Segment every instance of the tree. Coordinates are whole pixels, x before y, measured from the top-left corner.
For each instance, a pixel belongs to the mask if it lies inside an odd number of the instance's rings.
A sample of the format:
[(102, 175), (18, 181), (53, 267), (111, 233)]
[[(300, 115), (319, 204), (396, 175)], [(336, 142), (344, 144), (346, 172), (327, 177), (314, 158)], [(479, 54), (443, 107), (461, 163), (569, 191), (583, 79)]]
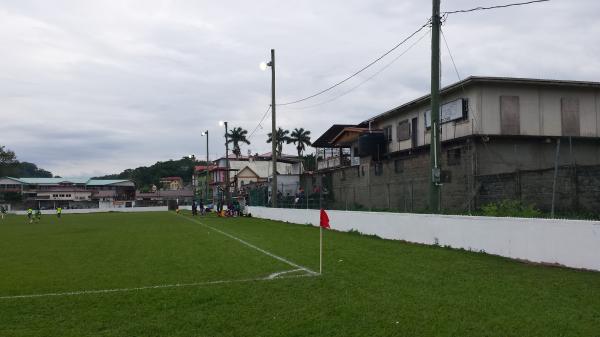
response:
[(0, 177), (4, 176), (25, 177), (33, 178), (38, 177), (42, 178), (47, 177), (52, 177), (52, 173), (37, 167), (35, 164), (27, 162), (20, 162), (17, 158), (15, 152), (5, 148), (5, 146), (0, 146)]
[(16, 157), (15, 152), (11, 151), (12, 150), (5, 149), (5, 146), (0, 146), (0, 165), (3, 165), (12, 164), (16, 162)]
[(310, 134), (311, 132), (302, 128), (295, 128), (291, 133), (287, 143), (292, 143), (296, 145), (298, 155), (299, 159), (302, 155), (302, 154), (306, 148), (306, 145), (311, 145)]
[(233, 152), (238, 159), (241, 154), (240, 143), (245, 143), (249, 145), (250, 143), (247, 137), (248, 131), (240, 127), (235, 127), (229, 131), (227, 135), (227, 144), (233, 143)]
[[(289, 134), (289, 130), (285, 130), (279, 127), (276, 133), (276, 153), (275, 155), (280, 158), (281, 158), (283, 145), (285, 141), (285, 143), (289, 143), (289, 139), (290, 139), (288, 135)], [(272, 141), (272, 133), (269, 133), (268, 136), (267, 143), (271, 143)]]

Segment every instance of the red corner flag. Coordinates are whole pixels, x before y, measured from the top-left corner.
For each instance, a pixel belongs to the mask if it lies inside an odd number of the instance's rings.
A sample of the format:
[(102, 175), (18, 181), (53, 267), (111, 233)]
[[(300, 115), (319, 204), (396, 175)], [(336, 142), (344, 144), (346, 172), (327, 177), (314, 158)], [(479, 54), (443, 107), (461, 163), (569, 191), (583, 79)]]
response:
[(320, 213), (320, 227), (325, 228), (330, 228), (329, 219), (329, 218), (325, 210), (321, 208)]

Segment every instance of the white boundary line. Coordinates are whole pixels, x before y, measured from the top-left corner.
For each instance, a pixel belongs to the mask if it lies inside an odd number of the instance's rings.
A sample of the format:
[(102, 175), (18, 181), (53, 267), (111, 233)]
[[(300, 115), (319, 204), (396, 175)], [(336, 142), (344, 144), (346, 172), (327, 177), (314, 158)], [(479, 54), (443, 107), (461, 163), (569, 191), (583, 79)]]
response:
[[(270, 281), (280, 279), (290, 279), (294, 278), (319, 276), (320, 274), (306, 267), (299, 265), (284, 258), (269, 252), (250, 243), (225, 232), (196, 220), (184, 216), (185, 219), (203, 226), (230, 238), (239, 242), (268, 256), (292, 266), (297, 269), (283, 271), (273, 273), (265, 277), (234, 280), (222, 280), (201, 282), (189, 283), (168, 284), (138, 287), (92, 290), (88, 290), (48, 293), (20, 295), (4, 296), (0, 296), (0, 300), (21, 299), (47, 297), (72, 296), (96, 294), (100, 294), (137, 291), (146, 290), (201, 286), (205, 286), (222, 284), (241, 283), (263, 281)], [(282, 275), (300, 271), (304, 271), (306, 274), (287, 276)]]
[(105, 289), (97, 290), (86, 290), (50, 293), (4, 296), (0, 296), (0, 300), (21, 299), (48, 297), (71, 296), (113, 293), (138, 291), (156, 289), (162, 289), (188, 287), (195, 287), (224, 284), (241, 283), (264, 281), (269, 281), (281, 279), (288, 279), (304, 277), (312, 277), (317, 275), (310, 274), (306, 274), (290, 276), (279, 276), (287, 273), (294, 272), (299, 270), (290, 270), (271, 274), (268, 277), (233, 280), (224, 280), (188, 283), (166, 284), (160, 285), (126, 288)]
[(223, 231), (194, 219), (184, 216), (183, 218), (190, 221), (201, 225), (241, 243), (266, 255), (285, 263), (293, 267), (298, 269), (303, 270), (312, 275), (315, 276), (320, 274), (306, 267), (299, 265), (284, 258), (269, 252), (241, 239)]

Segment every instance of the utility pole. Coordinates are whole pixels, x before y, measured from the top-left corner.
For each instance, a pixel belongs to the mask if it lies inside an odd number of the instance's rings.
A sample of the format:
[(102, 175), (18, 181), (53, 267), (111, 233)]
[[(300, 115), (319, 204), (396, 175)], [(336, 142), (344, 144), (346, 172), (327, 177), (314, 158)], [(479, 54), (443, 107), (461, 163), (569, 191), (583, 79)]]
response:
[(429, 199), (430, 199), (429, 206), (431, 212), (436, 213), (440, 213), (440, 183), (441, 179), (440, 156), (441, 152), (440, 148), (441, 144), (440, 139), (439, 117), (440, 111), (440, 27), (441, 23), (440, 12), (440, 0), (433, 0), (432, 17), (432, 25), (431, 70), (431, 128), (430, 155), (431, 177)]
[(272, 139), (271, 137), (272, 145), (272, 188), (271, 199), (273, 208), (277, 207), (277, 159), (276, 150), (277, 146), (276, 142), (277, 140), (276, 117), (276, 110), (275, 87), (275, 50), (271, 48), (271, 59), (270, 64), (272, 75), (272, 101), (271, 105), (272, 117)]

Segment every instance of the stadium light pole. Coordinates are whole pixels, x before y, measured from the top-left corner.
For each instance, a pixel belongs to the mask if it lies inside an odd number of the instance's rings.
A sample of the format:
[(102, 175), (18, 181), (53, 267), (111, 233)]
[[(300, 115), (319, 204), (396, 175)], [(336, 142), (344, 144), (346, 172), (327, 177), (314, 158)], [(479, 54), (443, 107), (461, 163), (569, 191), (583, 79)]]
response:
[(225, 137), (226, 143), (225, 141), (226, 153), (226, 172), (225, 177), (226, 193), (225, 195), (226, 199), (226, 203), (229, 204), (231, 199), (230, 192), (230, 182), (229, 171), (230, 167), (229, 158), (228, 137), (228, 122), (226, 121), (220, 121), (218, 125), (226, 127), (225, 128)]
[(206, 136), (206, 170), (205, 175), (206, 173), (205, 182), (205, 204), (208, 204), (208, 190), (209, 166), (209, 131), (207, 130), (203, 132), (202, 131), (201, 136)]
[(275, 50), (271, 48), (271, 61), (267, 63), (264, 62), (260, 63), (260, 69), (265, 71), (267, 67), (271, 67), (272, 80), (271, 91), (272, 101), (271, 105), (272, 119), (272, 135), (271, 139), (272, 145), (272, 188), (271, 199), (273, 208), (277, 207), (277, 174), (276, 176), (277, 168), (276, 143), (276, 111), (275, 88)]
[(193, 185), (193, 202), (195, 202), (197, 194), (197, 179), (195, 176), (195, 164), (196, 162), (194, 153), (187, 156), (192, 161), (193, 169), (192, 183)]

